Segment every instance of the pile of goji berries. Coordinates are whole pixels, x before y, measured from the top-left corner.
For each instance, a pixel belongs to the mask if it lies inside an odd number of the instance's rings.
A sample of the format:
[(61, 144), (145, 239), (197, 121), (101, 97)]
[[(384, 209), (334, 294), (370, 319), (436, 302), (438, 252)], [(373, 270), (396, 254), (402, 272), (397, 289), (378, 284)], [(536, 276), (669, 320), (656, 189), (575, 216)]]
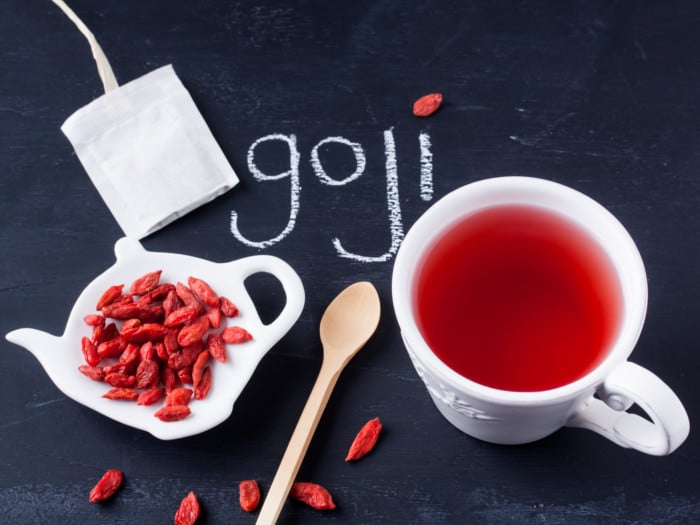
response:
[(199, 400), (207, 396), (212, 384), (212, 370), (209, 364), (211, 357), (223, 363), (227, 361), (226, 344), (237, 344), (252, 340), (252, 335), (241, 326), (227, 326), (218, 332), (224, 319), (238, 316), (238, 309), (228, 298), (217, 295), (208, 283), (201, 279), (189, 276), (186, 285), (180, 282), (174, 284), (161, 282), (162, 269), (145, 274), (135, 280), (126, 293), (123, 284), (110, 286), (102, 295), (96, 305), (97, 314), (87, 314), (83, 321), (92, 328), (92, 335), (82, 337), (81, 348), (86, 364), (79, 367), (79, 371), (91, 379), (104, 382), (114, 387), (102, 396), (116, 400), (134, 401), (140, 405), (153, 405), (165, 397), (165, 404), (154, 415), (163, 421), (168, 422), (181, 420), (190, 414), (189, 402), (193, 398)]

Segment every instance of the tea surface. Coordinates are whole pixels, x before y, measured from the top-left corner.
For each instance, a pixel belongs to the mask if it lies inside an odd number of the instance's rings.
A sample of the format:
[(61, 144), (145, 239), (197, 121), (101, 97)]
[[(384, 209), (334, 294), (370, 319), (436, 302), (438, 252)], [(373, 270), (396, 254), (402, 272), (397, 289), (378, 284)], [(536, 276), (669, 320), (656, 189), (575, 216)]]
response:
[(617, 276), (610, 260), (597, 243), (582, 228), (560, 215), (537, 207), (517, 205), (504, 205), (476, 212), (451, 227), (431, 248), (421, 265), (414, 297), (419, 330), (434, 353), (446, 364), (461, 375), (486, 386), (512, 391), (540, 391), (562, 386), (582, 377), (601, 362), (616, 337), (621, 314), (621, 293)]

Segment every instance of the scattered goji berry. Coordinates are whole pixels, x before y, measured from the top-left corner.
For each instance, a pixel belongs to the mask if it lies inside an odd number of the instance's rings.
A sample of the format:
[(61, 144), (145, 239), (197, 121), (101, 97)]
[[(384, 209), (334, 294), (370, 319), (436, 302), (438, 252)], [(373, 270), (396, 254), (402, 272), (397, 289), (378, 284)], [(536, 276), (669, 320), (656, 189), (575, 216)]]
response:
[(89, 493), (89, 503), (94, 503), (108, 499), (119, 489), (123, 481), (123, 474), (121, 471), (112, 469), (107, 471)]
[(139, 395), (138, 391), (133, 388), (113, 388), (101, 397), (113, 400), (123, 400), (132, 401), (137, 399)]
[(221, 296), (219, 299), (219, 307), (223, 315), (227, 317), (235, 317), (239, 313), (238, 309), (233, 302), (231, 302), (228, 298)]
[(190, 491), (186, 497), (182, 501), (175, 515), (174, 520), (175, 525), (193, 525), (199, 516), (200, 512), (200, 508), (199, 503), (194, 492)]
[(173, 422), (181, 420), (188, 416), (191, 412), (188, 406), (178, 405), (171, 406), (167, 406), (163, 407), (156, 412), (154, 416), (165, 422)]
[(224, 329), (220, 334), (221, 337), (224, 342), (230, 344), (237, 344), (245, 342), (251, 340), (253, 337), (248, 331), (243, 328), (239, 326), (232, 326)]
[(239, 502), (242, 509), (247, 512), (253, 512), (257, 507), (260, 500), (260, 491), (259, 486), (256, 480), (244, 480), (239, 483)]
[(140, 277), (133, 282), (129, 290), (132, 295), (144, 295), (157, 287), (160, 281), (162, 270), (158, 270), (146, 274)]
[(102, 295), (99, 299), (96, 305), (95, 309), (99, 310), (115, 301), (119, 297), (121, 296), (124, 285), (123, 284), (119, 285), (114, 285), (109, 287)]
[(211, 308), (219, 307), (219, 298), (209, 284), (203, 280), (195, 277), (190, 276), (188, 279), (188, 284), (190, 289), (201, 302)]
[(165, 298), (170, 292), (174, 290), (174, 285), (169, 283), (165, 283), (158, 286), (154, 289), (143, 295), (135, 303), (141, 306), (148, 306), (157, 301)]
[(433, 93), (423, 96), (416, 100), (413, 106), (413, 115), (419, 117), (428, 117), (437, 111), (441, 104), (443, 99), (442, 94), (438, 93)]
[(351, 461), (358, 460), (371, 451), (375, 445), (377, 441), (382, 428), (379, 418), (375, 418), (368, 421), (359, 431), (352, 443), (345, 459), (346, 462)]
[(289, 496), (304, 503), (317, 510), (331, 510), (337, 508), (329, 492), (322, 486), (318, 484), (309, 482), (294, 482), (289, 492)]

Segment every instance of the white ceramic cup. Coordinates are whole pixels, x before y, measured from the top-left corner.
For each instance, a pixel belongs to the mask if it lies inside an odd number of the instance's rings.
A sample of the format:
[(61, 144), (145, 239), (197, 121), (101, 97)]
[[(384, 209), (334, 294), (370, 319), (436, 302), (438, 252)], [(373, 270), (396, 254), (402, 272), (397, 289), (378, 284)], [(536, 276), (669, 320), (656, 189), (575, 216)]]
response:
[[(648, 293), (645, 269), (638, 250), (629, 234), (614, 216), (594, 200), (571, 188), (547, 180), (525, 177), (502, 177), (483, 180), (466, 185), (446, 195), (422, 215), (407, 234), (397, 255), (392, 278), (393, 305), (405, 345), (413, 364), (437, 407), (447, 420), (464, 432), (481, 440), (501, 444), (519, 444), (538, 440), (565, 426), (588, 428), (620, 445), (654, 455), (667, 455), (682, 444), (689, 432), (689, 420), (683, 405), (670, 388), (650, 371), (627, 360), (640, 334), (645, 319)], [(455, 372), (436, 356), (425, 341), (416, 323), (414, 308), (416, 302), (415, 285), (422, 259), (434, 241), (458, 221), (485, 208), (509, 204), (538, 206), (565, 216), (579, 225), (596, 240), (612, 261), (620, 283), (623, 307), (618, 335), (600, 364), (580, 379), (550, 390), (527, 392), (500, 390), (477, 383)], [(648, 419), (627, 411), (635, 403), (648, 415)]]

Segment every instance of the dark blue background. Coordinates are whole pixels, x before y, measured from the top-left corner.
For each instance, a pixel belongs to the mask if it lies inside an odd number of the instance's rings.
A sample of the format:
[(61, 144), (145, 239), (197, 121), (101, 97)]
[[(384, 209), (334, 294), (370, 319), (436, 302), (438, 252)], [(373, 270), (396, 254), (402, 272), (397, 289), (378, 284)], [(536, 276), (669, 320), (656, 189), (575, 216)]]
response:
[[(620, 448), (588, 431), (565, 429), (531, 446), (503, 447), (478, 442), (454, 429), (438, 414), (404, 352), (391, 306), (390, 279), (393, 262), (361, 263), (338, 257), (330, 241), (338, 236), (348, 250), (369, 255), (385, 253), (390, 243), (385, 186), (383, 131), (392, 129), (396, 139), (402, 224), (406, 230), (430, 204), (420, 199), (418, 133), (429, 132), (433, 143), (435, 198), (478, 178), (518, 174), (554, 179), (589, 194), (611, 210), (634, 236), (647, 266), (650, 295), (647, 323), (633, 358), (666, 380), (686, 404), (692, 423), (700, 416), (698, 326), (700, 195), (700, 6), (695, 2), (437, 2), (397, 1), (311, 2), (72, 0), (71, 5), (98, 37), (121, 83), (171, 62), (193, 97), (241, 181), (235, 189), (142, 241), (148, 250), (181, 252), (221, 262), (260, 252), (237, 241), (229, 230), (230, 211), (239, 211), (241, 232), (252, 239), (270, 239), (283, 230), (289, 215), (289, 181), (257, 182), (247, 168), (246, 154), (253, 141), (272, 133), (296, 134), (301, 158), (300, 212), (294, 230), (283, 241), (263, 251), (286, 259), (303, 278), (308, 299), (300, 321), (263, 361), (227, 422), (199, 436), (168, 443), (118, 424), (73, 402), (55, 388), (32, 355), (3, 340), (0, 344), (0, 501), (5, 523), (169, 523), (183, 495), (194, 489), (204, 509), (201, 523), (255, 523), (237, 504), (237, 482), (254, 477), (267, 489), (319, 368), (321, 355), (317, 324), (326, 304), (349, 282), (370, 279), (382, 297), (383, 316), (378, 333), (342, 374), (298, 477), (323, 483), (333, 494), (339, 509), (323, 514), (293, 502), (284, 507), (281, 523), (527, 524), (532, 523), (700, 523), (699, 445), (692, 429), (689, 439), (674, 455), (660, 459)], [(5, 0), (0, 11), (0, 334), (25, 325), (60, 334), (74, 300), (87, 283), (113, 263), (113, 244), (122, 234), (58, 127), (66, 117), (102, 93), (86, 41), (51, 1)], [(322, 185), (308, 162), (312, 146), (331, 135), (361, 143), (368, 159), (364, 176), (344, 187)], [(342, 462), (348, 445), (360, 425), (378, 415), (386, 427), (376, 451), (356, 465)], [(127, 482), (117, 497), (105, 505), (88, 505), (87, 492), (107, 468), (123, 469)], [(445, 95), (445, 106), (430, 119), (415, 119), (410, 110), (414, 98), (437, 90)], [(346, 148), (323, 149), (324, 166), (335, 179), (346, 177), (354, 167)], [(269, 173), (286, 169), (287, 151), (260, 147), (257, 166)], [(262, 310), (274, 313), (274, 283), (257, 283)]]

